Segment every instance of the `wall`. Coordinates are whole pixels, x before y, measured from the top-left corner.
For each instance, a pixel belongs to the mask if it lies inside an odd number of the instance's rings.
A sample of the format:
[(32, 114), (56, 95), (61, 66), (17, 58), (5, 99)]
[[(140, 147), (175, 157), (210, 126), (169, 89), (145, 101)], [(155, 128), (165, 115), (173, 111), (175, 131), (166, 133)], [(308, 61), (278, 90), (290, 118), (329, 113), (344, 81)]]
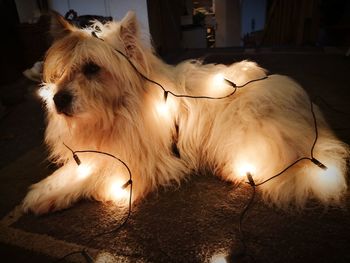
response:
[(237, 46), (241, 45), (241, 30), (240, 7), (240, 0), (215, 0), (215, 13), (217, 25), (215, 36), (216, 47), (230, 47)]
[(79, 15), (91, 15), (112, 16), (116, 20), (121, 20), (127, 12), (131, 10), (136, 12), (137, 17), (139, 22), (141, 26), (141, 30), (148, 34), (149, 32), (148, 14), (147, 5), (147, 0), (82, 0), (48, 0), (50, 7), (58, 12), (63, 15), (70, 9), (74, 9)]

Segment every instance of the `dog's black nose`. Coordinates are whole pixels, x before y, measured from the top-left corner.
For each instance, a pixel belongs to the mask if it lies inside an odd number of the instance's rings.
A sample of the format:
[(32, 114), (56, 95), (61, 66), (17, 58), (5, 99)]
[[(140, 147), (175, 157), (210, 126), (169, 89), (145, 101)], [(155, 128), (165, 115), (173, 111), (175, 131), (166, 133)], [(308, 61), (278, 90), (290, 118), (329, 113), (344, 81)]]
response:
[(70, 115), (71, 110), (71, 106), (73, 99), (73, 97), (71, 93), (67, 91), (60, 91), (54, 95), (53, 99), (58, 113), (65, 113), (66, 115)]

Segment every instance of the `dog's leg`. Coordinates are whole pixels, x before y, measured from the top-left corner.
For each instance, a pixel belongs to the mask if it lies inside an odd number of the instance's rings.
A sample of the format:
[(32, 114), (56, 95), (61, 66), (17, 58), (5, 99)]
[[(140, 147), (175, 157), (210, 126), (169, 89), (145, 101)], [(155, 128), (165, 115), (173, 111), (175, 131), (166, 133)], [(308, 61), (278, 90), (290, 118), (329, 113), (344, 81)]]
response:
[(78, 175), (79, 171), (76, 167), (76, 163), (68, 163), (56, 171), (51, 175), (38, 183), (32, 185), (22, 204), (23, 210), (27, 212), (30, 211), (36, 214), (41, 214), (66, 208), (72, 203), (81, 197), (84, 193), (84, 185), (85, 179)]

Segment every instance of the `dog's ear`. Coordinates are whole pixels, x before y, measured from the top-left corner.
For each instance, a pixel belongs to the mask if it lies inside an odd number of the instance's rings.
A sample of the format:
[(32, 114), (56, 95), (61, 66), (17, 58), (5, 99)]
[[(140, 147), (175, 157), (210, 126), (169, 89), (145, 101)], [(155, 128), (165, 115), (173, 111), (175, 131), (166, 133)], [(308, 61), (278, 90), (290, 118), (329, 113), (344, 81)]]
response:
[(141, 41), (139, 35), (139, 26), (135, 12), (129, 11), (121, 21), (120, 23), (119, 36), (124, 46), (126, 54), (129, 58), (146, 72), (149, 70), (148, 64), (145, 55)]
[(50, 32), (55, 41), (56, 40), (62, 38), (67, 35), (75, 29), (65, 18), (55, 11), (50, 11), (51, 15), (51, 16)]
[(137, 47), (139, 28), (138, 30), (138, 25), (135, 13), (131, 11), (129, 11), (122, 20), (120, 26), (120, 37), (123, 41), (126, 52), (126, 54), (130, 57), (134, 57)]

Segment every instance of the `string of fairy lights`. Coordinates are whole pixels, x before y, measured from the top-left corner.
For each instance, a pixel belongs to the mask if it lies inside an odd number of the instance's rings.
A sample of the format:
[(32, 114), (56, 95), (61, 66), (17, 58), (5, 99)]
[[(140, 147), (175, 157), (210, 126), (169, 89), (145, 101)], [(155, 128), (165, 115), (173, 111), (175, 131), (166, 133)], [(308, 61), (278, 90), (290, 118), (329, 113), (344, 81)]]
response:
[[(313, 120), (315, 136), (310, 152), (310, 156), (305, 156), (298, 159), (276, 174), (261, 182), (257, 183), (254, 180), (253, 176), (250, 171), (245, 172), (248, 182), (245, 182), (252, 187), (252, 194), (244, 208), (240, 214), (238, 230), (239, 232), (239, 238), (243, 248), (237, 253), (229, 256), (231, 261), (238, 258), (247, 257), (252, 261), (255, 261), (254, 257), (248, 253), (242, 226), (244, 218), (248, 211), (253, 205), (256, 194), (256, 188), (280, 176), (295, 165), (304, 160), (310, 161), (321, 169), (325, 170), (328, 168), (314, 156), (314, 149), (318, 139), (318, 132), (317, 121), (311, 98), (309, 96), (310, 104), (310, 110)], [(251, 80), (241, 85), (238, 85), (231, 80), (224, 78), (225, 82), (232, 87), (233, 91), (226, 95), (218, 97), (206, 96), (199, 96), (183, 94), (178, 94), (166, 89), (159, 83), (149, 78), (142, 73), (138, 69), (128, 56), (118, 49), (113, 49), (123, 57), (141, 78), (155, 85), (162, 90), (165, 104), (167, 101), (169, 94), (176, 98), (200, 99), (217, 100), (222, 100), (232, 96), (236, 93), (237, 89), (245, 87), (251, 83), (264, 80), (268, 78), (267, 76)], [(74, 160), (78, 166), (82, 163), (77, 154), (92, 153), (104, 155), (114, 159), (123, 165), (127, 171), (130, 179), (120, 187), (125, 190), (130, 185), (129, 196), (127, 215), (119, 226), (115, 229), (97, 234), (93, 238), (111, 233), (115, 233), (125, 226), (131, 215), (132, 209), (132, 193), (133, 183), (131, 170), (125, 162), (119, 158), (109, 153), (95, 150), (74, 150), (64, 143), (62, 144), (71, 152)], [(79, 250), (65, 255), (56, 262), (62, 261), (68, 257), (75, 254), (81, 254), (87, 262), (94, 262), (91, 256), (87, 252), (86, 250)], [(92, 31), (92, 36), (104, 42), (104, 40), (98, 37), (96, 33)]]

